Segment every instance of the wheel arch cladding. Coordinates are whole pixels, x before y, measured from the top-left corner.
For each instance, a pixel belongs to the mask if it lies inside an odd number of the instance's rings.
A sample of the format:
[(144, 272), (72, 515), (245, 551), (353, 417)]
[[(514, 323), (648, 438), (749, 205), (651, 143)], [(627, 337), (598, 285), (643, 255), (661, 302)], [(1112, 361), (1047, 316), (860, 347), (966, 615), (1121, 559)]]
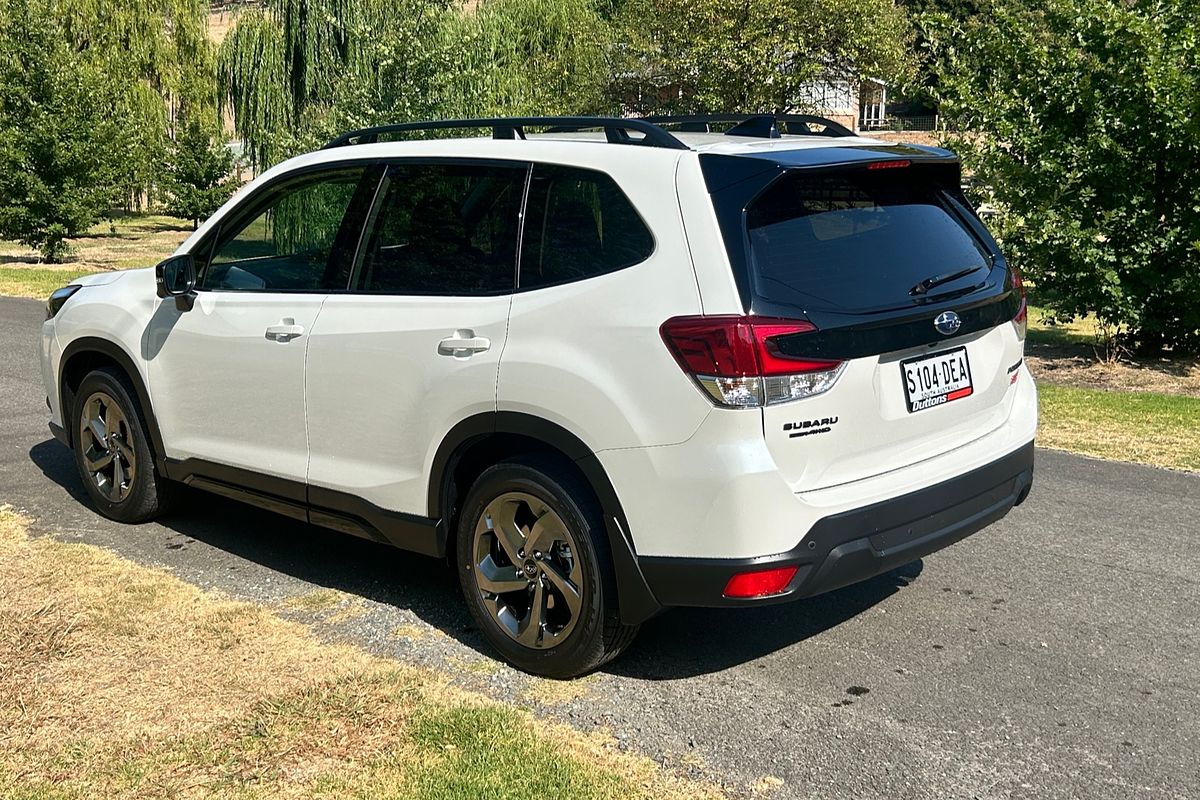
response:
[(71, 342), (64, 350), (60, 360), (59, 377), (61, 409), (69, 440), (74, 444), (73, 424), (66, 424), (70, 418), (75, 399), (75, 390), (90, 371), (107, 366), (114, 366), (121, 371), (132, 386), (142, 419), (148, 430), (152, 455), (161, 472), (165, 452), (162, 439), (144, 381), (131, 356), (119, 345), (108, 340), (92, 337), (82, 337)]
[(458, 503), (470, 487), (458, 483), (472, 480), (488, 466), (505, 457), (533, 452), (556, 454), (572, 465), (592, 491), (601, 508), (618, 591), (618, 602), (622, 623), (636, 625), (655, 615), (661, 608), (641, 573), (626, 517), (610, 480), (593, 451), (575, 435), (561, 426), (542, 418), (517, 412), (500, 411), (476, 415), (462, 421), (449, 431), (436, 452), (431, 467), (428, 494), (428, 511), (431, 518), (442, 518), (451, 531)]

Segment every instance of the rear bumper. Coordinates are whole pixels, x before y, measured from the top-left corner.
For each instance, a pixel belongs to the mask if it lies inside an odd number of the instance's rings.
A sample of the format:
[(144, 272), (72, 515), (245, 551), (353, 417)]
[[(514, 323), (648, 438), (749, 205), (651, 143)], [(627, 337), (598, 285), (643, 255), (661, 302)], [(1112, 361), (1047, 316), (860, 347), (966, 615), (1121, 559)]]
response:
[[(1032, 485), (1034, 460), (1033, 441), (1008, 455), (944, 482), (897, 497), (820, 519), (794, 549), (777, 555), (742, 559), (712, 559), (639, 556), (638, 564), (649, 587), (661, 606), (743, 606), (776, 603), (818, 595), (877, 575), (920, 558), (963, 539), (1002, 518), (1013, 507), (1024, 500)], [(799, 569), (783, 593), (764, 598), (724, 598), (723, 590), (731, 576), (741, 572), (795, 565)]]

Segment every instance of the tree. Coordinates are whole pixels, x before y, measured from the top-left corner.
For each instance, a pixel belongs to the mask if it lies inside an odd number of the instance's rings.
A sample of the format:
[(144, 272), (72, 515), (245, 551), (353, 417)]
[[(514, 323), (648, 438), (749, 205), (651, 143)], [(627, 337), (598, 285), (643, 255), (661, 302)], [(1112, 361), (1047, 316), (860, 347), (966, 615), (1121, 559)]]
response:
[(195, 228), (200, 221), (212, 215), (235, 192), (236, 184), (228, 178), (235, 162), (231, 151), (195, 118), (189, 118), (179, 126), (176, 140), (171, 145), (165, 185), (168, 213), (180, 218), (192, 220)]
[(133, 3), (110, 0), (43, 0), (44, 11), (59, 23), (68, 46), (113, 82), (114, 90), (108, 93), (112, 116), (123, 128), (123, 152), (117, 176), (123, 204), (132, 208), (153, 197), (156, 185), (161, 179), (177, 115), (211, 113), (215, 107), (215, 85), (213, 79), (213, 47), (207, 36), (208, 0), (139, 0)]
[(260, 169), (316, 145), (336, 132), (370, 124), (425, 118), (593, 111), (606, 102), (608, 31), (595, 0), (483, 0), (470, 10), (431, 0), (268, 0), (260, 9), (244, 13), (223, 43), (218, 60), (218, 77), (222, 97), (232, 110), (237, 132), (247, 143), (250, 162)]
[(94, 224), (115, 199), (114, 185), (119, 166), (121, 133), (110, 112), (118, 84), (70, 48), (48, 5), (40, 0), (8, 0), (0, 9), (0, 238), (11, 238), (37, 249), (48, 261), (61, 261), (69, 251), (65, 240)]
[(910, 27), (906, 13), (891, 0), (727, 0), (626, 0), (618, 16), (620, 60), (616, 68), (616, 91), (627, 103), (638, 97), (643, 98), (637, 110), (653, 112), (731, 112), (807, 110), (806, 90), (817, 79), (851, 80), (869, 77), (892, 81), (906, 77), (913, 63), (908, 44)]
[(1104, 322), (1124, 328), (1144, 348), (1200, 346), (1200, 207), (1194, 183), (1200, 166), (1200, 2), (1140, 0), (991, 0), (986, 12), (959, 22), (946, 15), (927, 15), (921, 22), (932, 47), (941, 109), (971, 133), (954, 143), (999, 211), (994, 224), (1009, 257), (1031, 279), (1038, 302), (1065, 319), (1093, 312)]

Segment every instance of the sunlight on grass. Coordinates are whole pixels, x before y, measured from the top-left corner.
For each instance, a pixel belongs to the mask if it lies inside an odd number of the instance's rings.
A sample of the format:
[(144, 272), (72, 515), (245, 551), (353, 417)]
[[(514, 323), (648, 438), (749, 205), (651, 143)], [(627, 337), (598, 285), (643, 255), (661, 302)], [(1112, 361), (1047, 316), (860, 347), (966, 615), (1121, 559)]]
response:
[(1052, 325), (1047, 321), (1048, 311), (1031, 305), (1029, 312), (1028, 338), (1031, 343), (1039, 344), (1082, 345), (1092, 345), (1097, 343), (1097, 320), (1091, 315), (1079, 319), (1062, 321)]
[(1041, 423), (1037, 439), (1040, 445), (1113, 460), (1128, 461), (1170, 468), (1200, 471), (1200, 399), (1151, 393), (1110, 391), (1074, 388), (1041, 383), (1039, 387)]
[(102, 221), (79, 237), (68, 241), (74, 253), (65, 265), (49, 265), (41, 263), (36, 251), (12, 241), (0, 241), (0, 295), (44, 298), (53, 290), (80, 276), (97, 272), (150, 267), (172, 254), (192, 231), (190, 223), (168, 216), (153, 214), (121, 214), (111, 221)]
[(0, 295), (41, 299), (45, 299), (56, 289), (66, 285), (84, 275), (93, 274), (96, 270), (84, 271), (44, 268), (0, 267)]
[[(619, 752), (608, 735), (584, 733), (454, 687), (443, 674), (367, 654), (358, 648), (319, 641), (304, 625), (284, 620), (259, 605), (231, 600), (93, 546), (28, 536), (26, 520), (0, 505), (0, 699), (0, 797), (9, 798), (362, 798), (699, 798), (720, 796), (713, 787), (673, 778), (648, 759)], [(312, 604), (325, 609), (328, 595), (314, 591)]]

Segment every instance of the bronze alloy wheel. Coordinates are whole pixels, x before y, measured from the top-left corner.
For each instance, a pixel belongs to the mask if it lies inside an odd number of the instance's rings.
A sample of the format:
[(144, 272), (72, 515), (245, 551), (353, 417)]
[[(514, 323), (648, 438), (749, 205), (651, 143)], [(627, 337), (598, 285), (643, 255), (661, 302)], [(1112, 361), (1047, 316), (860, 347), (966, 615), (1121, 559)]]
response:
[(582, 607), (583, 573), (574, 536), (562, 519), (548, 504), (529, 494), (518, 492), (505, 492), (486, 505), (475, 526), (472, 548), (476, 586), (484, 605), (502, 631), (519, 644), (536, 649), (550, 648), (566, 640), (578, 621)]
[(96, 391), (87, 397), (80, 415), (78, 440), (84, 467), (97, 490), (112, 503), (120, 503), (128, 497), (135, 483), (138, 468), (134, 438), (134, 428), (114, 398), (104, 391)]

